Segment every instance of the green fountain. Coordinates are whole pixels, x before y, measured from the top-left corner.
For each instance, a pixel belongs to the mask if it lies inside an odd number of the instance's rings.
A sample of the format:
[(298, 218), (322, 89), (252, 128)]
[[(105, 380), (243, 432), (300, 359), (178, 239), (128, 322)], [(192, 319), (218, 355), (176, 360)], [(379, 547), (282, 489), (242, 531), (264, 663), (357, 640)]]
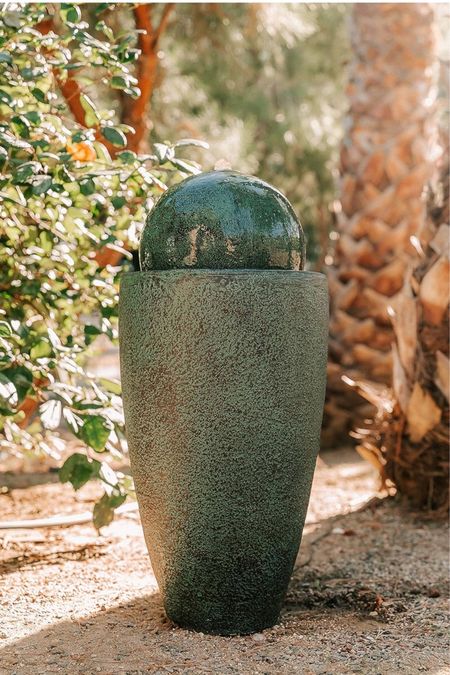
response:
[(328, 320), (327, 278), (321, 274), (304, 270), (304, 234), (291, 206), (279, 191), (259, 179), (230, 171), (215, 171), (192, 177), (168, 190), (149, 214), (140, 245), (141, 270), (122, 277), (119, 314), (121, 368), (126, 427), (132, 469), (147, 546), (168, 617), (181, 627), (209, 633), (228, 635), (258, 632), (277, 623), (300, 543), (318, 448), (325, 390)]

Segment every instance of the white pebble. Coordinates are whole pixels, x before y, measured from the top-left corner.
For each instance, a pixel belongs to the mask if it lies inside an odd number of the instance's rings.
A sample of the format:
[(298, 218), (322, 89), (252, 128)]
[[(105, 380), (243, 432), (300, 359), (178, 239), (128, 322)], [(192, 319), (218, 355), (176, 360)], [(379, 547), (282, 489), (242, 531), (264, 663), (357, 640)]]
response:
[(261, 642), (266, 640), (266, 637), (261, 633), (256, 633), (252, 635), (252, 638), (254, 641)]

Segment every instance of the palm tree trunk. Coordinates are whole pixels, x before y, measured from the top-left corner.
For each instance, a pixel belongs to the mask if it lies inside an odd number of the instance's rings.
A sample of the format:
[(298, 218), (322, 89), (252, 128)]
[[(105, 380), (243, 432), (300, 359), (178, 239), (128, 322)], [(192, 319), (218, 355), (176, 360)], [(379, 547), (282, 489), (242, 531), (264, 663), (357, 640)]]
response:
[(325, 415), (324, 445), (331, 444), (367, 415), (368, 408), (361, 405), (361, 399), (341, 380), (343, 373), (355, 380), (368, 379), (383, 386), (390, 384), (392, 369), (391, 347), (393, 334), (388, 308), (401, 289), (409, 262), (415, 251), (410, 241), (412, 235), (420, 238), (426, 219), (426, 189), (434, 174), (439, 148), (435, 107), (438, 71), (435, 18), (432, 4), (369, 4), (354, 4), (352, 23), (353, 62), (351, 66), (348, 93), (350, 105), (346, 133), (341, 152), (341, 210), (334, 260), (329, 272), (331, 306), (329, 384)]
[(434, 204), (427, 227), (422, 233), (421, 241), (416, 242), (419, 258), (391, 308), (395, 340), (393, 347), (393, 389), (379, 396), (366, 382), (359, 391), (377, 406), (377, 414), (370, 424), (354, 435), (361, 440), (358, 450), (378, 467), (384, 483), (394, 485), (399, 494), (406, 496), (415, 506), (442, 515), (447, 515), (449, 503), (449, 341), (450, 258), (449, 243), (449, 168), (447, 162), (442, 177), (441, 203)]

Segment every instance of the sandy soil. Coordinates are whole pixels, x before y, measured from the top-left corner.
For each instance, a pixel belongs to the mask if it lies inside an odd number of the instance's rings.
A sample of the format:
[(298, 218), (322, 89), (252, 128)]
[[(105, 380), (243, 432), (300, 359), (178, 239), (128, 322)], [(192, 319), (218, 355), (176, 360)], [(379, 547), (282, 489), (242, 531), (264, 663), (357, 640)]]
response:
[[(252, 636), (224, 638), (181, 630), (165, 619), (158, 590), (148, 559), (137, 514), (119, 518), (98, 537), (90, 525), (55, 529), (0, 531), (0, 671), (1, 675), (81, 674), (206, 673), (241, 674), (264, 673), (333, 675), (339, 673), (387, 674), (428, 672), (437, 675), (450, 674), (447, 602), (447, 525), (426, 522), (406, 513), (392, 500), (385, 500), (359, 512), (360, 506), (375, 493), (375, 478), (369, 466), (348, 449), (322, 455), (318, 464), (304, 537), (281, 620), (273, 629)], [(84, 511), (91, 505), (97, 488), (90, 484), (75, 496), (69, 487), (55, 484), (0, 494), (0, 520)]]

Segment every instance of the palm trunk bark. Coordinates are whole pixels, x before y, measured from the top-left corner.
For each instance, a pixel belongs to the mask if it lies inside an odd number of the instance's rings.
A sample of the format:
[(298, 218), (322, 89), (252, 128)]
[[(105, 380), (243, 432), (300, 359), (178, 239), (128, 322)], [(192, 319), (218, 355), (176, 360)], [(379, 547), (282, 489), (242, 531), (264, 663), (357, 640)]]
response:
[(406, 270), (415, 250), (409, 241), (412, 235), (420, 237), (426, 220), (426, 189), (434, 174), (439, 148), (435, 107), (438, 71), (435, 18), (432, 4), (369, 4), (354, 5), (352, 21), (353, 60), (348, 87), (350, 105), (346, 133), (341, 152), (341, 211), (338, 227), (339, 236), (329, 277), (331, 299), (329, 386), (325, 414), (324, 445), (330, 445), (339, 438), (347, 437), (348, 430), (367, 415), (367, 407), (361, 406), (361, 399), (341, 381), (343, 373), (355, 380), (368, 379), (383, 386), (390, 384), (392, 369), (391, 347), (393, 336), (388, 307), (402, 288)]
[(367, 382), (360, 391), (377, 406), (377, 414), (370, 424), (355, 434), (361, 442), (357, 450), (378, 467), (384, 483), (392, 485), (414, 505), (438, 515), (447, 515), (449, 503), (449, 460), (448, 456), (449, 438), (449, 300), (450, 282), (448, 162), (442, 175), (443, 197), (431, 210), (431, 216), (417, 246), (419, 257), (390, 311), (393, 322), (395, 341), (393, 347), (393, 388), (382, 395), (377, 394)]

